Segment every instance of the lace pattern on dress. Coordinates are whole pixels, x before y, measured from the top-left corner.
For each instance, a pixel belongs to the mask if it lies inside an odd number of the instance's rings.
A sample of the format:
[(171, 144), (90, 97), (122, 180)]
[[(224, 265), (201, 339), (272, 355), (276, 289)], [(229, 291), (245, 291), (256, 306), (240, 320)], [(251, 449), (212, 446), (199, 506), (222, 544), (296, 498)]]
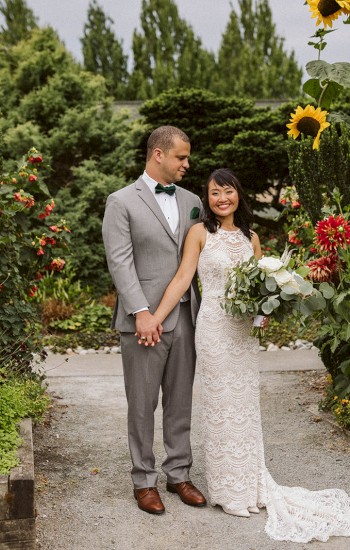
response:
[(206, 474), (210, 503), (233, 509), (246, 509), (253, 506), (266, 507), (268, 518), (265, 528), (266, 532), (272, 539), (304, 543), (313, 540), (327, 541), (331, 535), (350, 536), (350, 498), (344, 491), (337, 489), (311, 491), (298, 487), (286, 487), (277, 485), (265, 467), (260, 407), (258, 357), (259, 345), (258, 340), (250, 336), (251, 319), (236, 319), (226, 313), (220, 304), (224, 296), (226, 269), (248, 259), (253, 253), (252, 245), (240, 230), (233, 232), (218, 229), (216, 234), (207, 233), (207, 240), (199, 258), (198, 271), (202, 287), (202, 300), (196, 327), (196, 351), (202, 387), (202, 402), (205, 444)]

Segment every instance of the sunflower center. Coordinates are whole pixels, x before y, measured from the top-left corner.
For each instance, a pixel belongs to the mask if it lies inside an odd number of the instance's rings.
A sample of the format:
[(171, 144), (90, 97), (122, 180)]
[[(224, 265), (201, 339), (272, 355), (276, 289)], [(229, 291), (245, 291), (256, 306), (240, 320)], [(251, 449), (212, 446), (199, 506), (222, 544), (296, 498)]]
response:
[(318, 9), (322, 16), (325, 17), (332, 15), (341, 9), (340, 5), (334, 0), (320, 0), (318, 4)]
[(304, 117), (298, 122), (297, 127), (298, 130), (305, 135), (309, 135), (313, 137), (316, 137), (320, 128), (320, 124), (318, 121), (311, 117)]

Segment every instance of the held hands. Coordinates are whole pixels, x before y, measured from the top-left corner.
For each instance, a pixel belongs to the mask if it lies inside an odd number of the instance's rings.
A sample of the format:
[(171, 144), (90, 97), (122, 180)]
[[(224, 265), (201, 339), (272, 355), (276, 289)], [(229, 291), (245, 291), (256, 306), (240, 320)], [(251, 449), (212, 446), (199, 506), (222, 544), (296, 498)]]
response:
[(147, 310), (136, 313), (136, 330), (135, 334), (138, 338), (138, 344), (142, 345), (154, 347), (159, 341), (163, 331), (163, 327), (151, 313)]

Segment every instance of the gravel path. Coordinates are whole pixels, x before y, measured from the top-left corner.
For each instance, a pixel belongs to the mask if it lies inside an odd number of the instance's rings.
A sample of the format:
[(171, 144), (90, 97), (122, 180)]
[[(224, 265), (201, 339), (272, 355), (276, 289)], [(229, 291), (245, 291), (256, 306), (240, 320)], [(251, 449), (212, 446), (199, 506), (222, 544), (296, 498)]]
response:
[[(111, 365), (117, 358), (110, 356), (98, 371), (75, 366), (62, 374), (62, 366), (49, 372), (49, 387), (54, 396), (52, 408), (44, 423), (35, 429), (34, 437), (35, 455), (38, 548), (46, 550), (126, 550), (140, 548), (147, 550), (185, 550), (189, 549), (214, 550), (255, 550), (324, 549), (345, 550), (350, 548), (350, 539), (333, 538), (327, 543), (314, 542), (307, 545), (272, 541), (264, 534), (265, 510), (248, 520), (227, 515), (218, 508), (195, 509), (184, 505), (177, 496), (166, 492), (164, 475), (160, 475), (159, 487), (167, 512), (159, 517), (140, 512), (133, 500), (126, 429), (126, 404), (121, 369)], [(320, 394), (313, 388), (323, 374), (323, 370), (303, 372), (295, 371), (277, 372), (264, 370), (261, 374), (261, 398), (266, 458), (267, 465), (274, 479), (280, 484), (299, 485), (312, 489), (339, 487), (350, 493), (350, 440), (316, 413), (310, 413), (310, 406), (315, 411)], [(192, 438), (194, 461), (192, 480), (206, 495), (200, 416), (200, 385), (198, 376), (195, 383)], [(158, 413), (155, 438), (155, 455), (161, 459), (163, 455), (160, 414)], [(63, 359), (56, 356), (50, 360), (52, 365), (63, 363)], [(271, 354), (272, 361), (276, 357), (273, 352), (262, 352)]]

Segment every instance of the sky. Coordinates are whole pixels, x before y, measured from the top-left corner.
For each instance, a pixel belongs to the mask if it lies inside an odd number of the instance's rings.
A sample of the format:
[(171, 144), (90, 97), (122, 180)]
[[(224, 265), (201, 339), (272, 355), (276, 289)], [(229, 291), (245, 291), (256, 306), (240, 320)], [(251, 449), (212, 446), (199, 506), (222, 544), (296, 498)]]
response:
[[(317, 51), (307, 44), (316, 29), (315, 20), (311, 16), (308, 5), (304, 5), (304, 0), (268, 0), (278, 36), (285, 38), (285, 49), (289, 52), (294, 51), (298, 63), (304, 69), (307, 62), (317, 58)], [(41, 26), (48, 24), (56, 29), (61, 39), (77, 60), (82, 61), (80, 38), (83, 34), (83, 28), (87, 18), (87, 11), (90, 0), (27, 0), (27, 5), (31, 7), (38, 19)], [(181, 18), (185, 19), (192, 27), (196, 35), (201, 38), (203, 46), (217, 54), (220, 45), (221, 37), (228, 23), (231, 3), (238, 14), (238, 0), (175, 0)], [(114, 21), (113, 29), (118, 40), (122, 40), (124, 52), (130, 56), (133, 30), (140, 27), (140, 20), (141, 0), (98, 0), (99, 4)], [(328, 35), (326, 48), (322, 53), (322, 59), (331, 63), (342, 61), (350, 62), (350, 25), (343, 25), (344, 15), (332, 24), (337, 31)]]

